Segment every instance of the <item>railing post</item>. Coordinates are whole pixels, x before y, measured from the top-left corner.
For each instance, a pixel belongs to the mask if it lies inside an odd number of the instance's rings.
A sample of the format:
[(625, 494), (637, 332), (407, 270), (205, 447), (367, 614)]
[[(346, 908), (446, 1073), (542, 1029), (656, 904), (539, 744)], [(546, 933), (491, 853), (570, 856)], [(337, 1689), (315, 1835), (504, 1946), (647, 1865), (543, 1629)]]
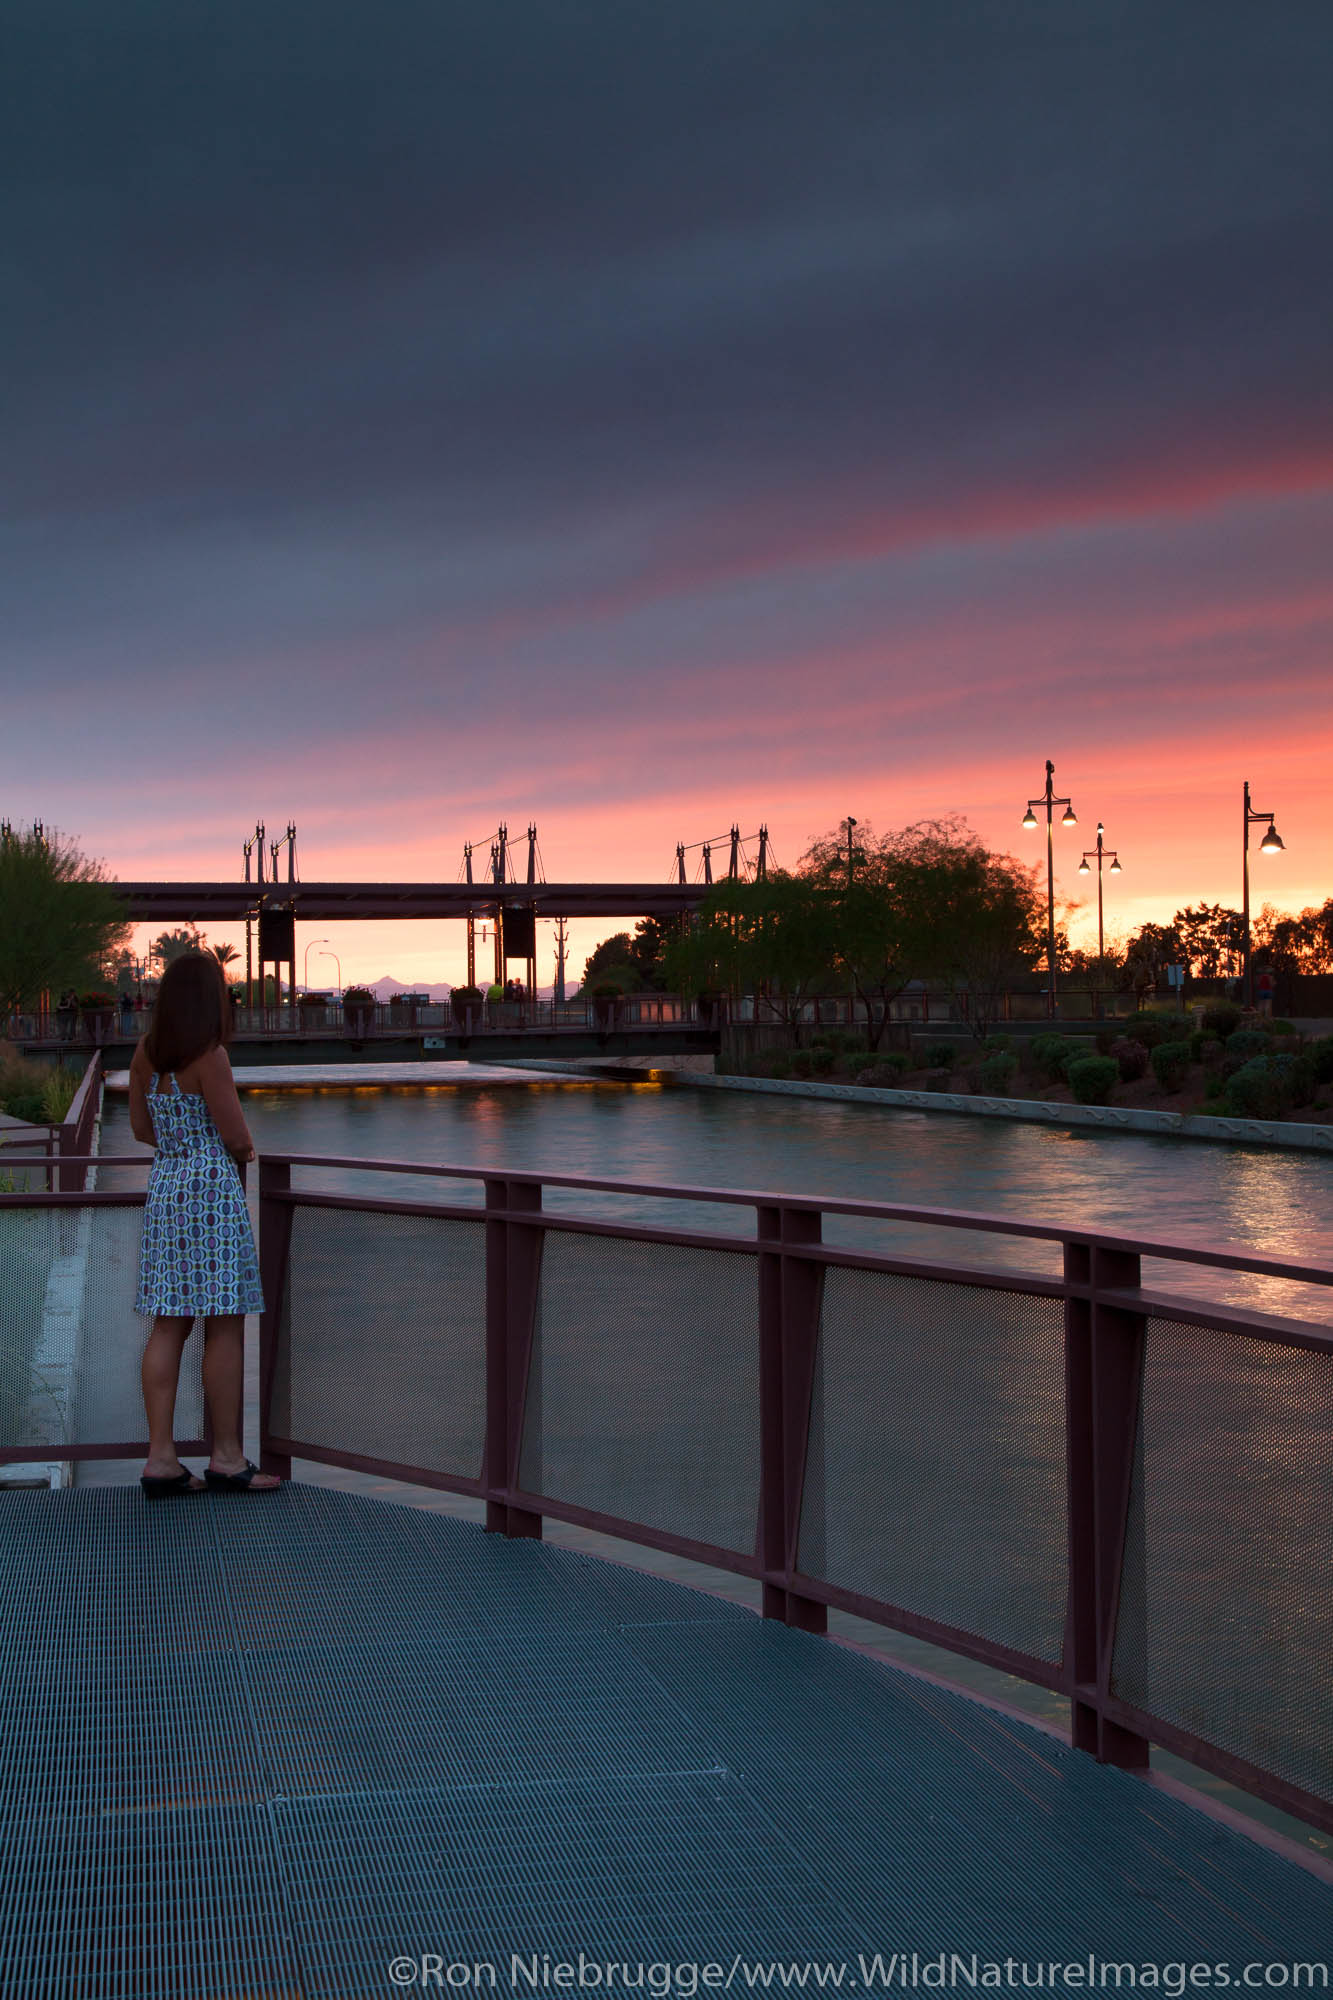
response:
[(486, 1372), (487, 1406), (485, 1479), (487, 1494), (486, 1529), (515, 1538), (541, 1538), (542, 1516), (512, 1504), (510, 1497), (518, 1484), (528, 1386), (534, 1363), (533, 1350), (539, 1297), (542, 1232), (539, 1220), (529, 1224), (517, 1218), (524, 1213), (540, 1216), (541, 1186), (489, 1178), (485, 1180), (486, 1224)]
[(1066, 1296), (1066, 1405), (1069, 1556), (1069, 1596), (1066, 1629), (1066, 1662), (1071, 1683), (1071, 1730), (1073, 1743), (1103, 1762), (1131, 1770), (1148, 1767), (1149, 1742), (1107, 1716), (1136, 1446), (1145, 1343), (1145, 1315), (1101, 1302), (1097, 1293), (1104, 1288), (1139, 1288), (1140, 1257), (1094, 1245), (1066, 1244), (1064, 1255), (1065, 1278), (1072, 1289)]
[(259, 1160), (259, 1232), (261, 1281), (264, 1303), (259, 1329), (259, 1404), (260, 1470), (287, 1480), (291, 1477), (291, 1455), (271, 1444), (271, 1436), (291, 1437), (291, 1359), (289, 1342), (283, 1339), (293, 1211), (289, 1202), (280, 1198), (291, 1191), (291, 1169), (285, 1163)]
[(763, 1616), (786, 1622), (786, 1586), (769, 1579), (786, 1571), (785, 1462), (782, 1411), (782, 1302), (781, 1209), (765, 1205), (757, 1210), (757, 1232), (761, 1246), (758, 1256), (759, 1383), (760, 1414), (760, 1479), (758, 1553), (762, 1574)]
[[(823, 1289), (823, 1265), (784, 1253), (782, 1275), (783, 1410), (786, 1514), (787, 1624), (809, 1632), (827, 1631), (827, 1606), (799, 1594), (791, 1585), (798, 1565), (798, 1543), (806, 1501)], [(817, 1244), (821, 1239), (822, 1218), (818, 1212), (784, 1209), (782, 1213), (783, 1246)], [(820, 1491), (809, 1498), (819, 1508), (822, 1534), (822, 1470)]]
[(757, 1211), (760, 1244), (759, 1263), (761, 1496), (759, 1550), (764, 1579), (763, 1614), (814, 1633), (827, 1630), (827, 1607), (794, 1589), (812, 1418), (822, 1290), (822, 1267), (787, 1253), (787, 1248), (820, 1241), (821, 1219), (817, 1213), (765, 1205)]

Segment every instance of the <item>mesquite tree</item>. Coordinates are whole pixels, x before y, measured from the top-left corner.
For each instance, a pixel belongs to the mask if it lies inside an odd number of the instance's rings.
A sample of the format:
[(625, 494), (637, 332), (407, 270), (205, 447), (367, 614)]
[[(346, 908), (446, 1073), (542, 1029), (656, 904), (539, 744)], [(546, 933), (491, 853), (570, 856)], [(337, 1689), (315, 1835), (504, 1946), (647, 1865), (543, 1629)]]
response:
[(95, 985), (106, 957), (130, 935), (123, 907), (98, 862), (91, 861), (64, 835), (34, 829), (27, 833), (10, 831), (0, 838), (0, 1016), (36, 1007), (42, 994)]

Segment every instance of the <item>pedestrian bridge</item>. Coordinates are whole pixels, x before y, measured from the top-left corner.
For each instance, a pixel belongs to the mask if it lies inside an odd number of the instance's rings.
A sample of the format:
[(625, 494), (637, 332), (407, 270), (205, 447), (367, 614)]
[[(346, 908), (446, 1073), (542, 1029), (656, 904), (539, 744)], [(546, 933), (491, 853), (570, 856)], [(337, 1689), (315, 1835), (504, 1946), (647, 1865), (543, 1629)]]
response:
[(329, 2000), (439, 1990), (526, 1996), (580, 1989), (553, 1967), (616, 1966), (615, 1985), (683, 1994), (839, 1979), (844, 1991), (908, 1990), (940, 1952), (1000, 1968), (988, 1984), (1085, 1986), (1088, 1959), (1149, 1968), (1170, 1993), (1174, 1966), (1258, 1964), (1281, 1987), (1290, 1961), (1328, 1958), (1333, 1938), (1333, 1888), (1171, 1796), (955, 1693), (679, 1585), (404, 1506), (297, 1484), (270, 1498), (203, 1497), (146, 1507), (131, 1489), (7, 1495), (0, 1507), (6, 1723), (0, 1757), (5, 1803), (0, 1984), (9, 2000)]
[[(665, 1993), (828, 1984), (850, 1992), (938, 1985), (1194, 1990), (1202, 1983), (1320, 1990), (1333, 1943), (1331, 1876), (1190, 1802), (1149, 1768), (1154, 1747), (1333, 1833), (1333, 1684), (1329, 1671), (1333, 1485), (1326, 1267), (952, 1212), (694, 1188), (615, 1188), (695, 1206), (690, 1227), (589, 1217), (579, 1200), (604, 1184), (559, 1176), (268, 1155), (257, 1184), (264, 1294), (254, 1390), (261, 1461), (295, 1478), (276, 1496), (191, 1496), (149, 1506), (125, 1486), (0, 1494), (1, 1800), (0, 1989), (7, 1995), (160, 2000), (491, 1989), (586, 1992), (593, 1967), (667, 1967)], [(131, 1312), (144, 1162), (101, 1161), (95, 1190), (68, 1191), (0, 1193), (0, 1461), (96, 1466), (142, 1450)], [(839, 1642), (855, 1617), (1048, 1691), (1069, 1717), (1060, 1734)], [(1171, 1290), (1182, 1264), (1272, 1281), (1270, 1312)], [(748, 1605), (631, 1566), (665, 1556), (729, 1579)], [(624, 1563), (546, 1544), (545, 1522), (617, 1541)], [(189, 1349), (178, 1423), (187, 1457), (204, 1445)], [(896, 1253), (893, 1224), (939, 1230), (933, 1257)], [(1000, 1236), (1011, 1260), (981, 1269), (958, 1247)], [(857, 1246), (825, 1236), (832, 1217), (871, 1231)], [(313, 1481), (378, 1481), (377, 1496)], [(722, 1205), (751, 1227), (721, 1234)]]
[[(616, 1001), (501, 1001), (455, 1010), (448, 1003), (404, 1002), (347, 1011), (340, 1005), (308, 1004), (237, 1009), (232, 1044), (238, 1066), (364, 1062), (459, 1061), (630, 1056), (717, 1055), (727, 1008), (659, 994), (643, 994)], [(150, 1010), (110, 1011), (96, 1024), (95, 1039), (109, 1069), (127, 1069), (138, 1039), (150, 1024)], [(27, 1053), (66, 1055), (69, 1047), (54, 1020), (35, 1021), (20, 1042)], [(86, 1047), (86, 1030), (79, 1025), (79, 1048)]]

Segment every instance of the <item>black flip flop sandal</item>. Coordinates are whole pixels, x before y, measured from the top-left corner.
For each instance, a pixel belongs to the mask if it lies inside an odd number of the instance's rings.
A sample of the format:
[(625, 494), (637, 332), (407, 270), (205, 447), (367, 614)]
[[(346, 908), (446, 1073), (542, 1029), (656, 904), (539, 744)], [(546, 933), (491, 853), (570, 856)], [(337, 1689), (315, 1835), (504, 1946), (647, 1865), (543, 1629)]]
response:
[(195, 1476), (184, 1468), (179, 1475), (169, 1476), (140, 1475), (141, 1488), (146, 1499), (152, 1501), (203, 1491), (204, 1487), (191, 1484)]
[(275, 1491), (279, 1489), (264, 1487), (252, 1489), (252, 1482), (260, 1468), (252, 1462), (247, 1460), (244, 1470), (234, 1474), (223, 1474), (211, 1468), (206, 1469), (204, 1476), (208, 1490), (216, 1492), (249, 1492), (253, 1490), (260, 1492)]

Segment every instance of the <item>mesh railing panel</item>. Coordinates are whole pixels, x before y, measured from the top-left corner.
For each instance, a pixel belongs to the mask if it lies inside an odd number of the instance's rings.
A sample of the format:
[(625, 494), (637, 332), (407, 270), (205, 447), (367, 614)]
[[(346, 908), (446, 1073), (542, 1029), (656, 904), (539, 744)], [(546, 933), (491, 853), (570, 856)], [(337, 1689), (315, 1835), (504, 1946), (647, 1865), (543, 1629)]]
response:
[[(479, 1478), (484, 1440), (486, 1323), (484, 1222), (298, 1206), (293, 1213), (289, 1268), (280, 1326), (280, 1359), (270, 1423), (276, 1432), (313, 1445), (353, 1452), (398, 1464)], [(289, 1404), (281, 1400), (284, 1376), (289, 1384)]]
[(759, 1476), (757, 1273), (754, 1256), (552, 1231), (544, 1244), (539, 1313), (527, 1394), (519, 1477), (524, 1489), (741, 1553), (752, 1553), (756, 1541)]
[[(143, 1208), (14, 1208), (0, 1213), (0, 1444), (32, 1448), (35, 1458), (72, 1444), (143, 1443), (146, 1433), (139, 1369), (149, 1323), (134, 1314)], [(196, 1330), (184, 1352), (175, 1424), (177, 1438), (198, 1437), (202, 1424), (202, 1396), (198, 1366), (201, 1336)]]
[(1063, 1325), (1061, 1301), (978, 1287), (833, 1267), (826, 1274), (799, 1542), (801, 1572), (1052, 1661), (1062, 1656), (1067, 1574)]
[(1333, 1618), (1328, 1580), (1333, 1568), (1333, 1358), (1222, 1332), (1201, 1323), (1177, 1323), (1150, 1318), (1112, 1677), (1116, 1695), (1324, 1799), (1333, 1798)]

